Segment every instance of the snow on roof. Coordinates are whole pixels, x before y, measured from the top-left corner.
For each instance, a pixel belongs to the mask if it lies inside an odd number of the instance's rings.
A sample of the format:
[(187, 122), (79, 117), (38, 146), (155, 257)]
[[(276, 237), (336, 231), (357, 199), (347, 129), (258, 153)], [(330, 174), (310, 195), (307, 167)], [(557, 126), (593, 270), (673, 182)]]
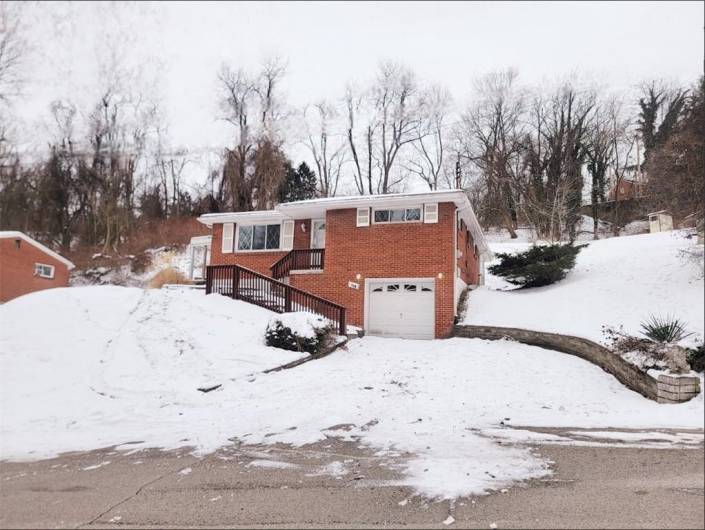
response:
[(276, 210), (261, 210), (257, 211), (237, 212), (230, 212), (212, 213), (201, 215), (198, 219), (198, 221), (210, 227), (215, 223), (234, 222), (256, 222), (279, 221), (283, 220), (284, 216), (282, 213)]
[(70, 261), (32, 238), (21, 232), (17, 231), (0, 231), (0, 239), (11, 238), (18, 238), (23, 240), (32, 245), (46, 254), (66, 265), (69, 270), (75, 268), (75, 265)]

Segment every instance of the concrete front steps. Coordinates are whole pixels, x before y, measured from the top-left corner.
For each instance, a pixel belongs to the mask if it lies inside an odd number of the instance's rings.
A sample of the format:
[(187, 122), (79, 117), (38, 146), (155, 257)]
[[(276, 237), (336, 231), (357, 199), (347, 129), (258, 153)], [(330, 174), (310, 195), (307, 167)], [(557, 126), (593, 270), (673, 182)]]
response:
[(455, 325), (453, 336), (493, 340), (508, 339), (577, 356), (598, 366), (615, 377), (624, 385), (648, 398), (661, 403), (679, 403), (688, 401), (700, 393), (700, 378), (692, 375), (660, 374), (656, 377), (643, 372), (606, 348), (592, 341), (579, 337), (514, 328), (476, 325)]

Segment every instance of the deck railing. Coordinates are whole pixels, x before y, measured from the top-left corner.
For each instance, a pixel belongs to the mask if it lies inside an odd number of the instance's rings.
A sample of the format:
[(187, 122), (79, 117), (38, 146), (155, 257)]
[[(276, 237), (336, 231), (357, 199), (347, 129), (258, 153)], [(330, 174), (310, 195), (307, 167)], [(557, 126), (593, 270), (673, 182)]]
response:
[(299, 311), (308, 311), (322, 316), (333, 323), (340, 334), (346, 334), (346, 311), (345, 307), (254, 271), (237, 265), (216, 265), (207, 267), (206, 276), (206, 294), (217, 293), (260, 306), (279, 313)]
[(272, 274), (272, 278), (279, 279), (286, 277), (293, 270), (323, 270), (324, 267), (325, 249), (295, 249), (288, 253), (270, 267)]

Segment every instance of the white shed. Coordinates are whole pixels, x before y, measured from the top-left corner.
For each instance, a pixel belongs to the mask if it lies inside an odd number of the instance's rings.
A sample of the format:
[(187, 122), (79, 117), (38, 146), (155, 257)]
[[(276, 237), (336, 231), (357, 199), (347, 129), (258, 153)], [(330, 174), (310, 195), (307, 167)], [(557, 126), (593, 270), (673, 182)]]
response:
[(648, 214), (649, 220), (649, 227), (651, 233), (669, 231), (673, 229), (673, 223), (672, 216), (668, 214), (666, 210), (655, 212)]

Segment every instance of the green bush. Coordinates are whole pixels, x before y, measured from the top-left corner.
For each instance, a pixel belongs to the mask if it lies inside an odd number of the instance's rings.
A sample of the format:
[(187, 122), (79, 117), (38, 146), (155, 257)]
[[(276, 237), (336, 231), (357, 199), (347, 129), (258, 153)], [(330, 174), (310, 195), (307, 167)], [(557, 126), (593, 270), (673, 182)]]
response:
[(705, 372), (705, 343), (695, 348), (687, 348), (687, 360), (690, 365), (692, 370), (699, 372)]
[(265, 342), (269, 346), (292, 351), (306, 352), (313, 355), (321, 352), (325, 347), (332, 332), (332, 328), (329, 322), (322, 317), (310, 313), (301, 312), (297, 313), (286, 313), (271, 319), (265, 332)]
[(585, 245), (575, 246), (571, 244), (562, 245), (558, 244), (539, 246), (535, 245), (526, 251), (516, 254), (498, 253), (499, 263), (489, 267), (488, 271), (492, 274), (503, 278), (510, 283), (525, 288), (544, 286), (552, 284), (566, 277), (567, 273), (575, 266), (576, 256)]
[(666, 343), (677, 342), (691, 334), (686, 332), (685, 323), (675, 317), (668, 315), (664, 317), (652, 315), (646, 321), (641, 323), (642, 333), (651, 340), (661, 343)]

